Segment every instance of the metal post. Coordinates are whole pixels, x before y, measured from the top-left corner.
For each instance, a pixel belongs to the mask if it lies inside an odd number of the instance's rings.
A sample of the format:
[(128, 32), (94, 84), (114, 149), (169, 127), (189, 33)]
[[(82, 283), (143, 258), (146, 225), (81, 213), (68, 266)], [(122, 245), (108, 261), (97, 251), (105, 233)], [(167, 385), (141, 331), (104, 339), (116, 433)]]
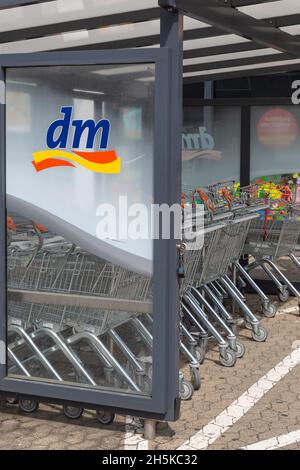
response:
[[(5, 73), (4, 69), (0, 67), (0, 166), (1, 164), (0, 173), (0, 257), (1, 261), (0, 266), (0, 277), (1, 281), (0, 283), (2, 292), (0, 293), (1, 303), (0, 308), (2, 312), (6, 312), (6, 264), (4, 261), (6, 258), (6, 248), (5, 244), (6, 236), (6, 218), (5, 195), (5, 126), (5, 104), (6, 100), (5, 89)], [(6, 337), (6, 315), (4, 316), (5, 320), (0, 322), (0, 378), (3, 378), (6, 374), (6, 362), (7, 354), (5, 341)]]
[[(210, 135), (211, 134), (213, 133), (214, 107), (212, 106), (204, 106), (203, 112), (204, 118), (204, 126)], [(204, 99), (207, 100), (212, 100), (214, 97), (214, 82), (212, 81), (205, 81), (204, 84)]]
[(144, 422), (144, 438), (148, 440), (151, 440), (155, 438), (156, 430), (156, 421), (150, 419), (146, 419)]
[[(249, 186), (250, 182), (250, 159), (251, 151), (250, 153), (251, 137), (251, 106), (241, 106), (241, 118), (240, 141), (240, 183), (241, 187)], [(247, 266), (248, 262), (248, 255), (246, 255), (240, 261), (241, 266)]]
[(250, 119), (251, 113), (250, 106), (243, 106), (241, 109), (241, 136), (240, 167), (240, 183), (242, 187), (250, 185), (250, 152), (251, 138), (250, 134), (251, 118)]
[[(171, 7), (165, 8), (161, 8), (161, 17), (160, 46), (169, 48), (172, 52), (172, 80), (170, 84), (171, 102), (170, 130), (171, 154), (173, 159), (168, 180), (169, 184), (170, 203), (180, 203), (181, 198), (182, 132), (182, 96), (183, 92), (182, 87), (183, 54), (183, 16), (176, 10)], [(174, 240), (170, 242), (169, 259), (168, 261), (170, 277), (170, 288), (173, 294), (170, 298), (170, 310), (177, 316), (168, 324), (173, 325), (170, 329), (168, 336), (168, 343), (166, 346), (169, 350), (168, 356), (172, 362), (170, 365), (170, 371), (179, 370), (179, 331), (180, 309), (179, 296), (176, 292), (178, 284), (177, 279), (177, 246), (181, 240)], [(174, 420), (174, 410), (175, 412), (175, 420), (179, 418), (180, 401), (179, 397), (179, 374), (171, 374), (168, 383), (168, 389), (167, 393), (174, 397), (174, 409), (168, 411)]]

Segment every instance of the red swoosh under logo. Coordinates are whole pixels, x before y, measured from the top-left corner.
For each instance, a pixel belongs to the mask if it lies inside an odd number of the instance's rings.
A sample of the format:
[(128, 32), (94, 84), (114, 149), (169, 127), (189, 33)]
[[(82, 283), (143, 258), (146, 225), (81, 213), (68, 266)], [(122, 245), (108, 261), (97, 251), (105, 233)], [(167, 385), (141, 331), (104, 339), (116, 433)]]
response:
[(38, 163), (32, 161), (32, 163), (37, 171), (39, 171), (54, 167), (64, 166), (73, 167), (75, 168), (75, 165), (74, 165), (70, 162), (66, 160), (54, 159), (55, 158), (50, 158), (48, 159), (47, 159)]

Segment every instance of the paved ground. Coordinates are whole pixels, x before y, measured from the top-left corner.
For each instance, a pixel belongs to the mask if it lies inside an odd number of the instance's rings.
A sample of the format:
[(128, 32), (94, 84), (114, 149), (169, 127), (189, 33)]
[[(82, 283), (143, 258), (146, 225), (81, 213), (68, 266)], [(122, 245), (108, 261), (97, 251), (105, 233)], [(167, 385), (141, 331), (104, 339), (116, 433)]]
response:
[[(181, 418), (177, 423), (159, 423), (156, 437), (152, 442), (145, 441), (139, 427), (128, 418), (117, 416), (115, 423), (107, 427), (98, 424), (93, 413), (87, 413), (76, 423), (65, 420), (58, 406), (44, 406), (34, 415), (22, 415), (15, 406), (3, 406), (0, 411), (0, 449), (175, 449), (179, 448), (222, 449), (237, 449), (254, 445), (264, 448), (300, 449), (300, 318), (297, 313), (296, 301), (292, 300), (281, 306), (275, 319), (263, 319), (263, 323), (269, 331), (269, 337), (266, 343), (254, 343), (250, 338), (249, 331), (244, 329), (240, 330), (240, 339), (245, 343), (247, 350), (244, 358), (238, 361), (234, 368), (227, 369), (219, 365), (217, 351), (211, 348), (201, 369), (202, 386), (190, 402), (183, 402)], [(258, 310), (256, 304), (252, 302), (254, 310)], [(187, 367), (184, 372), (188, 375)]]

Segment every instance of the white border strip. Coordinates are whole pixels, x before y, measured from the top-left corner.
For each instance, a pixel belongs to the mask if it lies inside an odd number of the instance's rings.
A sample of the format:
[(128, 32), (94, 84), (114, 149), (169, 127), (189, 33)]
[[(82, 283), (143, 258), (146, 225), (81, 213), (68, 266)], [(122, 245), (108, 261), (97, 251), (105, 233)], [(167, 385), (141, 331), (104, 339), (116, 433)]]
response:
[(0, 104), (5, 104), (6, 101), (5, 96), (5, 85), (4, 81), (0, 80)]
[(202, 450), (206, 449), (238, 421), (271, 389), (293, 369), (300, 364), (300, 347), (299, 347), (286, 357), (253, 385), (227, 408), (208, 424), (204, 427), (181, 446), (177, 450)]
[(274, 450), (291, 445), (295, 443), (300, 442), (300, 429), (295, 431), (282, 435), (255, 443), (241, 448), (241, 449), (246, 450)]
[(0, 340), (0, 365), (6, 365), (6, 346), (4, 341)]

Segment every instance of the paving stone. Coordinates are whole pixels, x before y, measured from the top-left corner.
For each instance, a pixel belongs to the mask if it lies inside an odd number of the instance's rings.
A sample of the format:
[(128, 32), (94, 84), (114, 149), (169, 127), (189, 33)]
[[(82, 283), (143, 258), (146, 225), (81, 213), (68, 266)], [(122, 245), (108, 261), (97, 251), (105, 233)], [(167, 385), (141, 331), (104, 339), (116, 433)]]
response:
[[(104, 428), (96, 422), (94, 413), (85, 413), (78, 422), (70, 422), (62, 415), (61, 407), (42, 404), (38, 412), (33, 415), (20, 414), (17, 407), (2, 404), (0, 411), (0, 449), (100, 449), (136, 449), (147, 445), (151, 449), (175, 449), (189, 441), (188, 448), (205, 446), (210, 441), (209, 449), (236, 449), (263, 440), (287, 434), (300, 428), (300, 365), (291, 370), (290, 365), (297, 362), (298, 353), (294, 347), (300, 336), (300, 322), (296, 314), (284, 313), (273, 319), (262, 319), (262, 324), (270, 331), (267, 343), (256, 343), (249, 339), (251, 335), (249, 331), (239, 327), (238, 332), (246, 347), (246, 353), (243, 359), (238, 360), (234, 368), (223, 368), (218, 362), (218, 352), (214, 344), (210, 342), (207, 358), (201, 367), (202, 385), (201, 390), (195, 392), (192, 401), (182, 403), (181, 420), (175, 423), (160, 423), (157, 430), (157, 436), (153, 442), (145, 443), (141, 434), (135, 434), (126, 442), (125, 418), (118, 416), (115, 424)], [(292, 351), (296, 352), (293, 357), (268, 374), (270, 370)], [(282, 442), (283, 449), (300, 450), (299, 443)], [(252, 295), (248, 299), (254, 313), (258, 313), (259, 305)], [(292, 298), (283, 308), (293, 311), (297, 302)], [(252, 386), (267, 373), (259, 388)], [(189, 379), (189, 368), (184, 364), (183, 373)], [(214, 419), (229, 407), (229, 411), (214, 421)], [(220, 436), (220, 429), (228, 428), (227, 432)], [(237, 404), (229, 406), (242, 395)], [(205, 434), (204, 438), (200, 432), (204, 426)], [(287, 373), (274, 387), (280, 376)]]

